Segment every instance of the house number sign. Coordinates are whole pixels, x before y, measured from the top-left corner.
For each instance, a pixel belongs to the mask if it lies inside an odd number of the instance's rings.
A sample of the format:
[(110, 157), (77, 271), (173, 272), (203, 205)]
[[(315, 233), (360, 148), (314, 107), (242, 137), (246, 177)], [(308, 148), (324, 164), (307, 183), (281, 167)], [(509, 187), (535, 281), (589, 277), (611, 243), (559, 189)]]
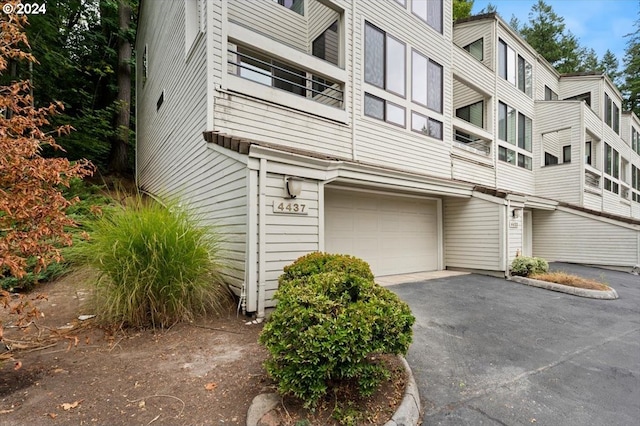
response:
[(273, 213), (285, 214), (306, 215), (308, 214), (307, 205), (303, 203), (299, 202), (294, 199), (279, 199), (273, 201)]

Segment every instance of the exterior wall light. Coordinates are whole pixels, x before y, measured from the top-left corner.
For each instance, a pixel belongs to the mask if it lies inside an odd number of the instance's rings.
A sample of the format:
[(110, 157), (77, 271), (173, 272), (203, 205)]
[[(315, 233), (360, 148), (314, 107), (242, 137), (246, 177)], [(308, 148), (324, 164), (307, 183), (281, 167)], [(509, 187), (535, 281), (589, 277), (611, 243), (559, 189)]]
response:
[(512, 212), (512, 217), (515, 219), (519, 218), (521, 215), (521, 210), (519, 209), (513, 209)]
[(287, 177), (286, 180), (285, 187), (288, 194), (290, 198), (294, 198), (298, 197), (301, 193), (302, 189), (302, 180), (298, 178), (294, 177)]

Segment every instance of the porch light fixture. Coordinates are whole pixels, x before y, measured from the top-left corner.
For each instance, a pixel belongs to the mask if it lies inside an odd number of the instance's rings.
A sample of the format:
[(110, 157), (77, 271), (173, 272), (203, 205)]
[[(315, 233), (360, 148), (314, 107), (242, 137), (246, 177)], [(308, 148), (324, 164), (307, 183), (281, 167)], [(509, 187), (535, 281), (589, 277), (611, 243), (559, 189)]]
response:
[(287, 177), (285, 184), (285, 188), (290, 198), (294, 198), (298, 197), (301, 193), (302, 189), (302, 180), (298, 178), (294, 177)]
[(512, 217), (515, 219), (519, 218), (521, 214), (520, 211), (520, 209), (513, 209), (512, 212)]

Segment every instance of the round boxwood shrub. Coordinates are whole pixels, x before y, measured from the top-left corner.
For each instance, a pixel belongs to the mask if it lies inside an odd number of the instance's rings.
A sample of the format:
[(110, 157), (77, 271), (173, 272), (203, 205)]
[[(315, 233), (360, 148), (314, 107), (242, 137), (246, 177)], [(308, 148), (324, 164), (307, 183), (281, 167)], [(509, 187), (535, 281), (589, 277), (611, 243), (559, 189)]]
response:
[(522, 276), (526, 277), (531, 275), (544, 273), (548, 272), (549, 266), (547, 261), (543, 258), (535, 257), (520, 256), (515, 258), (512, 262), (510, 271), (511, 275), (518, 276)]
[(412, 340), (412, 326), (415, 320), (407, 304), (400, 300), (394, 293), (355, 273), (338, 270), (300, 276), (290, 280), (276, 292), (277, 306), (261, 333), (260, 342), (266, 346), (271, 355), (265, 364), (267, 371), (277, 382), (279, 391), (283, 394), (292, 394), (304, 401), (305, 407), (313, 407), (332, 386), (346, 380), (356, 380), (361, 395), (366, 396), (372, 394), (383, 379), (390, 375), (381, 365), (371, 363), (368, 357), (373, 354), (405, 354)]
[(284, 272), (279, 279), (279, 284), (282, 285), (296, 279), (305, 279), (310, 276), (321, 273), (331, 271), (336, 272), (340, 271), (361, 277), (370, 280), (375, 279), (368, 263), (363, 260), (353, 256), (340, 254), (332, 254), (320, 252), (313, 252), (299, 258), (293, 263), (284, 268)]

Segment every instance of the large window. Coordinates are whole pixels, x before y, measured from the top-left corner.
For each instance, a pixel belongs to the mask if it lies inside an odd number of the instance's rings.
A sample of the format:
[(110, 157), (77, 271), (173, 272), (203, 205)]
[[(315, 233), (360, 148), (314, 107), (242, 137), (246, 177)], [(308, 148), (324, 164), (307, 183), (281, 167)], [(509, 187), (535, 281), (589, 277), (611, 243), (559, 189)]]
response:
[(483, 117), (484, 109), (484, 101), (481, 101), (456, 109), (456, 117), (460, 118), (470, 123), (482, 128), (484, 121)]
[(414, 14), (438, 32), (442, 33), (443, 27), (443, 0), (412, 0), (412, 4), (411, 8), (413, 13)]
[(532, 96), (532, 65), (521, 56), (516, 54), (515, 50), (510, 47), (500, 38), (498, 47), (499, 59), (498, 72), (501, 77), (508, 81), (529, 96)]
[(605, 120), (606, 124), (610, 126), (616, 133), (619, 133), (620, 114), (620, 110), (617, 104), (605, 93)]
[[(619, 177), (620, 163), (620, 159), (618, 151), (614, 149), (608, 144), (605, 143), (605, 173), (613, 178), (618, 179)], [(605, 178), (605, 189), (612, 192), (619, 194), (619, 187), (618, 183), (608, 178)]]
[[(505, 154), (501, 157), (499, 149), (499, 159), (515, 165), (515, 152), (519, 150), (517, 166), (531, 170), (532, 168), (532, 162), (529, 154), (532, 150), (532, 120), (524, 115), (518, 112), (513, 108), (502, 102), (498, 102), (498, 135), (500, 140), (508, 143), (517, 146), (518, 150), (509, 149), (505, 147), (500, 147)], [(514, 151), (513, 161), (510, 161), (509, 151)]]
[(405, 44), (394, 38), (388, 35), (384, 32), (368, 23), (365, 23), (365, 68), (364, 73), (366, 82), (404, 97), (405, 95), (405, 79), (406, 71)]
[(640, 154), (640, 132), (634, 127), (632, 127), (631, 132), (631, 144), (632, 148), (636, 153)]
[(443, 105), (443, 67), (437, 63), (428, 59), (418, 52), (414, 50), (412, 53), (412, 100), (437, 112), (442, 113)]

